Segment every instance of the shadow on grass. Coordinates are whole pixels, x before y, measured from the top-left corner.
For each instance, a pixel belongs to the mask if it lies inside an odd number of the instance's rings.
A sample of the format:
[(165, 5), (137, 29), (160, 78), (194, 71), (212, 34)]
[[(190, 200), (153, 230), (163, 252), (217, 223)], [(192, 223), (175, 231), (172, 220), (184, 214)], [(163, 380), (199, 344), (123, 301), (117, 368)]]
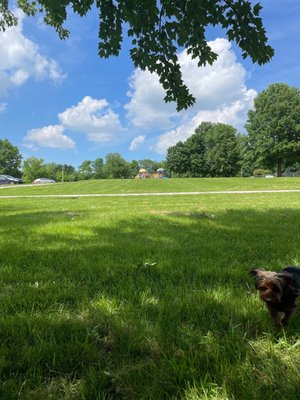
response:
[[(0, 392), (1, 398), (14, 398), (21, 392), (21, 398), (90, 399), (163, 399), (192, 398), (190, 392), (196, 393), (195, 398), (212, 398), (215, 389), (221, 390), (220, 398), (259, 399), (263, 392), (265, 399), (296, 398), (297, 366), (300, 361), (296, 347), (289, 352), (291, 358), (281, 357), (287, 349), (272, 351), (282, 337), (282, 333), (276, 333), (271, 326), (267, 313), (258, 300), (247, 272), (251, 268), (260, 266), (276, 270), (299, 259), (299, 241), (300, 211), (291, 209), (273, 209), (265, 212), (230, 210), (214, 214), (193, 212), (167, 212), (159, 211), (131, 219), (119, 219), (109, 226), (83, 208), (71, 213), (63, 211), (51, 212), (31, 212), (27, 209), (25, 215), (15, 215), (10, 207), (11, 216), (1, 215), (1, 233), (6, 239), (2, 246), (0, 267), (2, 284), (0, 329), (2, 382)], [(286, 333), (286, 342), (297, 343), (300, 318), (296, 315)]]

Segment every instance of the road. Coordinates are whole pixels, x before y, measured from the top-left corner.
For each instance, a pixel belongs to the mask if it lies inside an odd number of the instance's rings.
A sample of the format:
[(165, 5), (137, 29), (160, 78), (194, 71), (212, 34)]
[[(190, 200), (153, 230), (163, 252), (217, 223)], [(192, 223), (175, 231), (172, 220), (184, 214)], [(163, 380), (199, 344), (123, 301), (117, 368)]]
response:
[(0, 199), (26, 198), (68, 198), (101, 197), (123, 197), (146, 196), (169, 196), (192, 195), (221, 195), (228, 194), (232, 195), (237, 194), (241, 195), (244, 194), (274, 193), (300, 193), (300, 190), (287, 190), (254, 190), (232, 191), (209, 191), (187, 192), (161, 192), (155, 193), (151, 192), (147, 193), (130, 193), (106, 194), (108, 193), (100, 194), (56, 194), (34, 195), (0, 195)]

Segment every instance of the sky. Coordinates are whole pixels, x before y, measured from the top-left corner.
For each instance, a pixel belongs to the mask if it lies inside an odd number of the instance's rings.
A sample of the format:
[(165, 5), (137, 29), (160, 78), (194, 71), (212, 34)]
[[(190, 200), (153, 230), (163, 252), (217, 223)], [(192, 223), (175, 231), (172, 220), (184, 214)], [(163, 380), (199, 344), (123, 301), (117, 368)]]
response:
[(269, 64), (262, 66), (252, 63), (250, 59), (242, 60), (240, 48), (227, 41), (223, 30), (211, 28), (207, 30), (207, 39), (212, 49), (218, 53), (218, 60), (211, 66), (198, 68), (184, 50), (178, 54), (185, 82), (196, 99), (196, 104), (187, 110), (177, 113), (175, 104), (163, 102), (164, 92), (155, 74), (135, 69), (129, 55), (130, 43), (125, 39), (119, 56), (101, 60), (97, 54), (98, 44), (98, 16), (94, 9), (84, 19), (70, 13), (66, 26), (70, 32), (70, 37), (62, 42), (53, 29), (44, 25), (40, 16), (33, 18), (25, 17), (18, 9), (19, 25), (0, 33), (0, 139), (7, 139), (18, 148), (24, 159), (34, 156), (48, 162), (62, 163), (78, 167), (83, 161), (104, 158), (109, 153), (119, 153), (128, 161), (146, 159), (158, 161), (165, 159), (168, 147), (187, 139), (203, 121), (228, 123), (244, 134), (248, 111), (253, 108), (255, 97), (272, 83), (285, 83), (299, 88), (300, 66), (300, 0), (261, 0), (262, 16), (270, 44), (275, 50), (275, 55)]

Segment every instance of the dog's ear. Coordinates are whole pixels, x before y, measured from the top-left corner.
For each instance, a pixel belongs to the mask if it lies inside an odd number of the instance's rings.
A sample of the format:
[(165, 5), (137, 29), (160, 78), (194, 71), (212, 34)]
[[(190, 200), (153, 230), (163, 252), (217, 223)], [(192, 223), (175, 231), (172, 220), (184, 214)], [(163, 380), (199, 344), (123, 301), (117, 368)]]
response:
[(257, 277), (262, 274), (265, 270), (262, 268), (258, 269), (255, 269), (249, 270), (249, 274), (252, 276)]

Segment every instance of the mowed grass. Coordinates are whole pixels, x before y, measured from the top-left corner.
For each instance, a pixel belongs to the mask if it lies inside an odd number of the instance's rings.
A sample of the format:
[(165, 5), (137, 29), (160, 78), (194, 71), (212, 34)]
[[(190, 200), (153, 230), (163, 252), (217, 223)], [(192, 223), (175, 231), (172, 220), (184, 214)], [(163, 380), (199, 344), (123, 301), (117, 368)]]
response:
[(0, 199), (0, 275), (1, 279), (0, 364), (0, 399), (84, 400), (111, 399), (184, 399), (188, 400), (263, 399), (299, 399), (300, 381), (300, 311), (294, 315), (286, 331), (278, 331), (273, 327), (266, 310), (259, 300), (247, 270), (256, 267), (278, 270), (287, 265), (300, 265), (300, 202), (298, 193), (264, 194), (107, 198)]
[(244, 190), (278, 190), (293, 189), (300, 190), (300, 177), (295, 178), (274, 178), (270, 179), (262, 178), (200, 178), (178, 179), (144, 179), (140, 180), (132, 179), (92, 180), (76, 182), (26, 186), (21, 185), (7, 186), (0, 186), (0, 196), (7, 195), (21, 195), (70, 194), (89, 194), (126, 193), (136, 193), (161, 192), (165, 193), (170, 192), (188, 192)]

